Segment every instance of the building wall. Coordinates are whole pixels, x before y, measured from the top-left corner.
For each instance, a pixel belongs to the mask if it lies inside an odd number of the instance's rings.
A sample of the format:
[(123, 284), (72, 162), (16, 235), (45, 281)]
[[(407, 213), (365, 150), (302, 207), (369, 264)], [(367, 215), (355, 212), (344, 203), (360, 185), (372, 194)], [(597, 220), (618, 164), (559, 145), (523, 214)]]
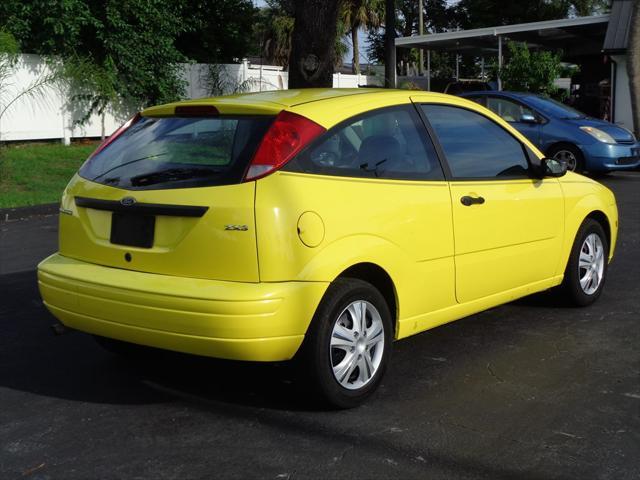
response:
[(631, 109), (631, 103), (626, 62), (626, 56), (620, 55), (615, 55), (611, 57), (615, 63), (615, 79), (614, 102), (614, 115), (613, 117), (614, 123), (619, 124), (633, 131), (633, 123)]
[[(103, 133), (108, 136), (131, 115), (137, 108), (111, 107), (102, 115), (94, 115), (81, 125), (77, 123), (87, 110), (85, 105), (62, 85), (49, 85), (42, 89), (35, 95), (23, 95), (18, 100), (13, 101), (19, 94), (50, 73), (49, 69), (41, 57), (34, 55), (21, 55), (12, 74), (0, 88), (0, 141), (23, 141), (61, 139), (67, 143), (73, 138), (101, 137)], [(288, 74), (281, 67), (265, 66), (252, 66), (245, 62), (241, 64), (219, 65), (219, 80), (218, 85), (222, 87), (223, 93), (246, 92), (286, 89), (288, 85)], [(192, 99), (210, 96), (207, 79), (208, 65), (202, 64), (185, 64), (183, 73), (187, 83), (186, 96)], [(365, 85), (381, 85), (382, 77), (335, 73), (333, 80), (333, 88), (352, 88)]]

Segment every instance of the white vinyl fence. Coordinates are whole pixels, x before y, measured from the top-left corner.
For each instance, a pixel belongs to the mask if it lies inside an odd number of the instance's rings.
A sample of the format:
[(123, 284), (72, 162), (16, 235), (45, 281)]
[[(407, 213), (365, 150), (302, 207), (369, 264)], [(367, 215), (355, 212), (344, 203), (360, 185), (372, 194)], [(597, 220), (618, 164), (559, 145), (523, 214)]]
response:
[[(79, 101), (74, 101), (72, 93), (58, 85), (49, 85), (40, 90), (38, 94), (23, 96), (8, 107), (0, 119), (0, 141), (23, 141), (53, 139), (60, 139), (65, 143), (69, 143), (71, 138), (99, 137), (104, 134), (109, 135), (133, 113), (129, 111), (125, 112), (110, 108), (102, 116), (94, 115), (81, 125), (77, 123), (86, 111)], [(216, 80), (215, 85), (225, 93), (262, 91), (286, 89), (288, 85), (288, 74), (281, 67), (252, 65), (245, 61), (240, 64), (217, 65), (214, 69)], [(46, 64), (40, 56), (23, 54), (20, 58), (6, 84), (2, 85), (0, 99), (0, 113), (23, 90), (50, 73)], [(184, 77), (187, 81), (187, 97), (193, 99), (211, 96), (212, 79), (209, 66), (204, 64), (184, 64)], [(333, 88), (352, 88), (366, 85), (379, 87), (383, 78), (373, 76), (351, 75), (336, 73), (333, 80)]]

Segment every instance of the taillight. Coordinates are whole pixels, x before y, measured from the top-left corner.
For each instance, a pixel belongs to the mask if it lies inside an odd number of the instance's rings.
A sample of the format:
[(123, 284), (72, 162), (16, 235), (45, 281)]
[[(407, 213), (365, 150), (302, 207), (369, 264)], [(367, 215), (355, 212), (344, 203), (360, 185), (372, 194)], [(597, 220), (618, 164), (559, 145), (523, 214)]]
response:
[(314, 122), (300, 115), (282, 110), (278, 115), (263, 138), (254, 156), (245, 176), (245, 181), (254, 180), (270, 174), (283, 166), (311, 141), (326, 131), (326, 129)]
[(141, 118), (140, 112), (135, 115), (122, 125), (103, 141), (89, 157), (92, 158), (103, 150), (119, 136), (123, 133)]

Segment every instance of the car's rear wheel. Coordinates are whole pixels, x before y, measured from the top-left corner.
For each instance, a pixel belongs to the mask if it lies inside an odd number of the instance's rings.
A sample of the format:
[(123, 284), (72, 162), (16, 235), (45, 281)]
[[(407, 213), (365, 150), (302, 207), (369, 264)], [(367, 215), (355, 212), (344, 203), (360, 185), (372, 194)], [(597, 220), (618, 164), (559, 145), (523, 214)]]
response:
[(303, 348), (304, 373), (314, 389), (331, 405), (340, 408), (351, 408), (360, 404), (375, 391), (381, 380), (390, 356), (392, 339), (392, 321), (388, 305), (380, 292), (370, 284), (359, 279), (341, 278), (332, 283), (320, 304), (313, 320)]
[(574, 304), (580, 306), (586, 306), (596, 301), (600, 295), (604, 286), (607, 274), (608, 256), (609, 249), (607, 240), (602, 224), (588, 217), (582, 224), (576, 236), (565, 272), (562, 288), (568, 299)]
[(548, 151), (548, 157), (563, 161), (567, 164), (567, 169), (580, 174), (584, 169), (584, 159), (582, 153), (578, 147), (570, 144), (561, 144), (553, 147)]

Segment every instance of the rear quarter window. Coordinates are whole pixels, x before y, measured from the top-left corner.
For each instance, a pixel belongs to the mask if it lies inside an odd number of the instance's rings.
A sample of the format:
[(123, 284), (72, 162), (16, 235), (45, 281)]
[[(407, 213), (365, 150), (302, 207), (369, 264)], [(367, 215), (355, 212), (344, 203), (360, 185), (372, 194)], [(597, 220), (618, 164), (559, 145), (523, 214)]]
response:
[(285, 170), (336, 176), (378, 178), (408, 180), (443, 180), (444, 176), (435, 150), (419, 117), (412, 106), (400, 106), (375, 110), (352, 118), (331, 129), (302, 152), (285, 166)]

